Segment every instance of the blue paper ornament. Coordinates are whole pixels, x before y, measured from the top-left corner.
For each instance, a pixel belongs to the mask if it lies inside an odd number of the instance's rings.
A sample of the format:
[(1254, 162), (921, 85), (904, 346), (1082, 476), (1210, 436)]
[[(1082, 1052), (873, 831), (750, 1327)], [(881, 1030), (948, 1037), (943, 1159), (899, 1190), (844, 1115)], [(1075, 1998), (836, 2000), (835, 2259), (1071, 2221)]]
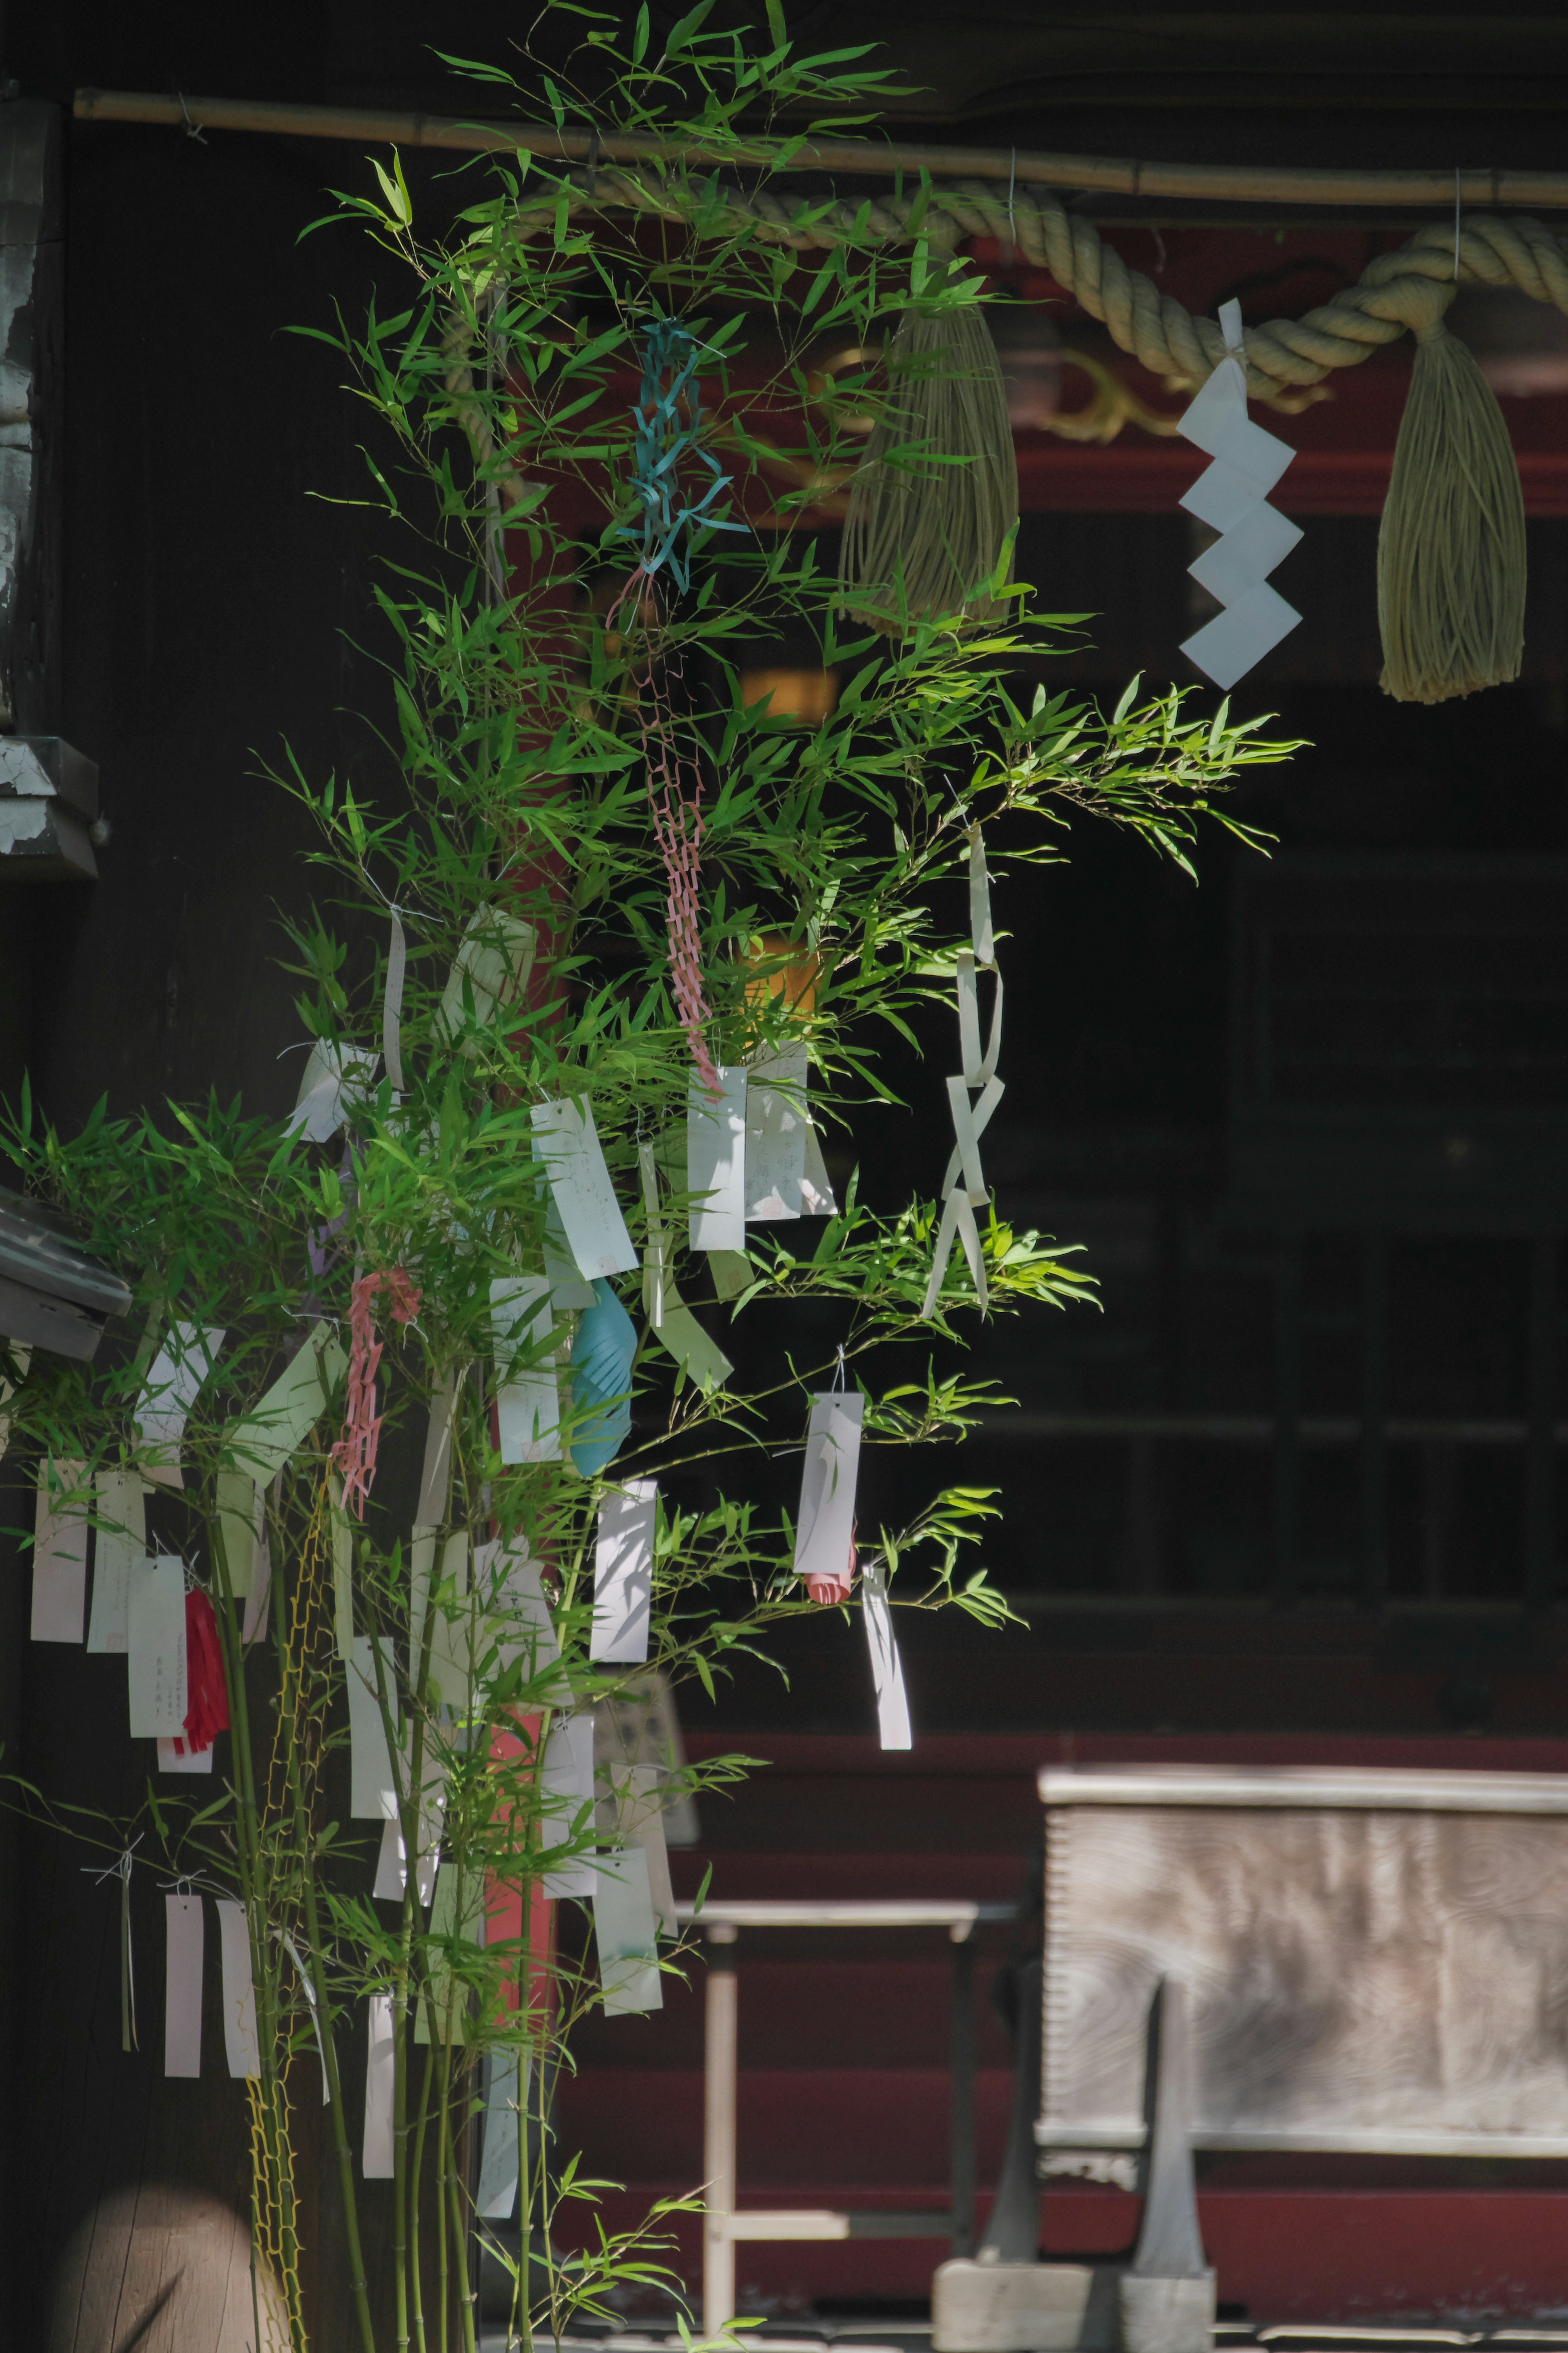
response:
[[(660, 318), (648, 327), (644, 348), (644, 370), (637, 406), (633, 412), (637, 433), (633, 490), (643, 509), (641, 523), (620, 525), (616, 535), (642, 539), (641, 571), (651, 578), (665, 564), (682, 592), (689, 587), (689, 572), (679, 545), (681, 534), (701, 529), (742, 530), (743, 524), (724, 521), (712, 512), (714, 501), (731, 481), (699, 439), (702, 417), (693, 380), (699, 348), (692, 335), (673, 319)], [(689, 456), (710, 468), (714, 478), (695, 505), (685, 500), (679, 475), (679, 461)], [(689, 418), (683, 421), (679, 409), (684, 396), (689, 399)]]
[(608, 1282), (601, 1277), (594, 1282), (595, 1303), (582, 1314), (571, 1351), (570, 1376), (575, 1420), (569, 1450), (574, 1469), (584, 1479), (601, 1474), (629, 1434), (631, 1425), (630, 1384), (637, 1337), (634, 1323)]

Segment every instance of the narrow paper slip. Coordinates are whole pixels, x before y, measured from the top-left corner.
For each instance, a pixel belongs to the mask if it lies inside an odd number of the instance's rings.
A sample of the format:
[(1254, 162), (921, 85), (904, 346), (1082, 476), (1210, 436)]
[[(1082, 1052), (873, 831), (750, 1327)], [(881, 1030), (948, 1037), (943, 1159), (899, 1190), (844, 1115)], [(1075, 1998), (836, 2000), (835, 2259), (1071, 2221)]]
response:
[(468, 1698), (469, 1683), (469, 1562), (468, 1532), (460, 1529), (448, 1537), (442, 1551), (439, 1584), (442, 1588), (449, 1587), (455, 1615), (448, 1617), (439, 1599), (436, 1600), (431, 1620), (429, 1678), (433, 1695), (438, 1694), (441, 1703), (452, 1710), (462, 1707)]
[(139, 1472), (105, 1470), (97, 1474), (97, 1516), (99, 1523), (94, 1556), (93, 1592), (87, 1645), (89, 1652), (124, 1653), (128, 1643), (128, 1612), (132, 1568), (146, 1557), (145, 1488)]
[[(546, 1847), (563, 1846), (572, 1840), (584, 1809), (592, 1809), (594, 1793), (593, 1719), (590, 1714), (558, 1718), (548, 1736), (541, 1772), (541, 1785), (545, 1802), (541, 1835)], [(596, 1882), (591, 1855), (574, 1859), (543, 1874), (541, 1883), (549, 1897), (593, 1895)]]
[(375, 1050), (344, 1046), (340, 1048), (320, 1039), (312, 1044), (302, 1077), (295, 1109), (286, 1123), (288, 1132), (321, 1145), (331, 1141), (346, 1122), (353, 1106), (369, 1093), (378, 1055)]
[(204, 1932), (202, 1898), (196, 1894), (168, 1893), (165, 1897), (166, 1926), (165, 2021), (164, 2077), (198, 2078), (201, 2073)]
[(77, 1461), (40, 1461), (37, 1473), (30, 1631), (34, 1641), (82, 1642), (85, 1609), (89, 1504), (87, 1464)]
[(594, 1897), (595, 1922), (605, 2014), (610, 2016), (652, 2011), (662, 2007), (661, 1976), (658, 1964), (657, 1936), (647, 1856), (639, 1844), (618, 1847), (598, 1860)]
[(689, 1211), (689, 1244), (692, 1250), (745, 1250), (745, 1172), (747, 1072), (743, 1065), (718, 1069), (717, 1074), (723, 1092), (716, 1099), (709, 1095), (699, 1075), (692, 1073), (688, 1105), (687, 1139), (687, 1190), (692, 1198)]
[(457, 1367), (449, 1369), (433, 1398), (428, 1417), (418, 1505), (415, 1515), (417, 1523), (435, 1528), (445, 1519), (451, 1463), (451, 1437), (458, 1379)]
[(516, 2204), (521, 2176), (521, 2116), (531, 2078), (531, 2052), (492, 2052), (486, 2058), (487, 2084), (480, 2171), (477, 2195), (478, 2213), (484, 2220), (510, 2221)]
[(460, 1041), (460, 1050), (470, 1057), (479, 1050), (479, 1042), (464, 1033), (470, 1019), (479, 1028), (489, 1026), (498, 1009), (514, 1004), (525, 987), (536, 950), (533, 926), (504, 910), (488, 906), (472, 914), (443, 993), (436, 1029), (449, 1041)]
[(392, 1995), (384, 1993), (371, 1996), (367, 2003), (368, 2047), (362, 2169), (365, 2180), (393, 2179), (395, 2172), (395, 2054)]
[(291, 1362), (252, 1410), (225, 1434), (226, 1467), (244, 1473), (265, 1486), (284, 1468), (326, 1410), (330, 1395), (346, 1373), (346, 1360), (339, 1343), (327, 1323), (318, 1321)]
[(646, 1662), (648, 1651), (658, 1490), (653, 1481), (629, 1481), (623, 1491), (606, 1494), (598, 1510), (594, 1614), (589, 1654), (593, 1660), (615, 1664)]
[(758, 1053), (748, 1069), (744, 1171), (746, 1219), (750, 1221), (789, 1219), (801, 1216), (808, 1117), (806, 1103), (808, 1053), (803, 1043), (776, 1053)]
[(647, 1860), (650, 1897), (658, 1934), (674, 1937), (679, 1927), (670, 1877), (661, 1797), (663, 1772), (658, 1766), (615, 1761), (596, 1767), (596, 1778), (602, 1791), (596, 1809), (600, 1833), (618, 1844), (639, 1844)]
[(231, 1900), (218, 1899), (216, 1906), (219, 1917), (226, 2051), (229, 2075), (237, 2079), (260, 2075), (254, 1992), (247, 1919), (243, 1905)]
[(865, 1401), (858, 1391), (818, 1393), (812, 1400), (795, 1535), (794, 1568), (802, 1577), (845, 1577), (853, 1537), (858, 1458)]
[(521, 1656), (531, 1683), (559, 1665), (561, 1651), (539, 1570), (520, 1534), (507, 1546), (493, 1539), (476, 1548), (473, 1558), (473, 1578), (498, 1648), (499, 1662), (503, 1672)]
[(171, 1738), (181, 1736), (188, 1707), (184, 1567), (179, 1557), (162, 1556), (136, 1563), (131, 1569), (128, 1606), (128, 1677), (132, 1737)]
[(241, 1641), (246, 1645), (265, 1636), (268, 1624), (271, 1587), (271, 1568), (269, 1537), (266, 1514), (266, 1490), (256, 1486), (251, 1489), (253, 1503), (251, 1567), (245, 1589), (246, 1599)]
[[(485, 1883), (482, 1872), (468, 1872), (465, 1877), (462, 1914), (459, 1918), (458, 1867), (450, 1858), (440, 1863), (432, 1902), (429, 1932), (432, 1937), (458, 1937), (476, 1947), (485, 1942)], [(437, 2031), (444, 2042), (455, 2034), (459, 2042), (464, 2039), (468, 2008), (467, 1995), (455, 1971), (438, 1953), (433, 1957), (430, 2000), (422, 1997), (413, 2005), (415, 2044), (428, 2047), (432, 2039), (430, 2012), (434, 2006)]]
[[(346, 1676), (351, 1735), (351, 1819), (389, 1820), (396, 1817), (395, 1779), (377, 1694), (374, 1637), (356, 1636)], [(395, 1721), (396, 1685), (389, 1647), (383, 1644), (383, 1666), (388, 1702)]]
[[(500, 1382), (497, 1403), (500, 1459), (505, 1465), (560, 1459), (560, 1399), (554, 1354), (547, 1354), (554, 1334), (548, 1277), (521, 1276), (493, 1279), (490, 1287), (492, 1338)], [(533, 1362), (518, 1361), (531, 1355)]]
[(180, 1450), (187, 1418), (226, 1336), (225, 1329), (175, 1322), (149, 1368), (133, 1418), (139, 1436), (138, 1461), (146, 1479), (175, 1488), (184, 1488)]
[(569, 1097), (531, 1107), (535, 1152), (542, 1162), (563, 1230), (579, 1273), (588, 1282), (634, 1269), (638, 1263), (605, 1164), (588, 1102)]
[(908, 1750), (913, 1744), (900, 1657), (894, 1636), (883, 1565), (879, 1559), (868, 1557), (862, 1567), (862, 1612), (872, 1670), (881, 1746), (883, 1750)]

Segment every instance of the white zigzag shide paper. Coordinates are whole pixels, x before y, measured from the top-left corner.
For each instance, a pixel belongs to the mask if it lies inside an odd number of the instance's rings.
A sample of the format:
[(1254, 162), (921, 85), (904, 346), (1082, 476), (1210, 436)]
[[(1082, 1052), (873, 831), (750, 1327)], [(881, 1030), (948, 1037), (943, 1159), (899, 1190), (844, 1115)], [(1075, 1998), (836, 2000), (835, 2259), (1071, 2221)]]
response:
[(1227, 353), (1178, 422), (1178, 431), (1215, 460), (1179, 502), (1185, 510), (1222, 535), (1187, 568), (1225, 609), (1185, 642), (1181, 650), (1221, 689), (1227, 691), (1300, 622), (1301, 616), (1268, 585), (1268, 575), (1302, 538), (1301, 530), (1268, 504), (1268, 494), (1296, 453), (1248, 418), (1240, 303), (1223, 304), (1219, 316)]

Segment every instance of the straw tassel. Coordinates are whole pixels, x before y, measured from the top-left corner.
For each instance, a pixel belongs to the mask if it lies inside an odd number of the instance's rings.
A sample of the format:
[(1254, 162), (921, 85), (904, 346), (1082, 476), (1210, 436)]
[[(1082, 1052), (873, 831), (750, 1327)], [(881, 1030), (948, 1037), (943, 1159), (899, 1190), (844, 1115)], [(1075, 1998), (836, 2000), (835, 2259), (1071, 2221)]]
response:
[(1521, 663), (1527, 561), (1524, 506), (1516, 460), (1497, 400), (1468, 348), (1447, 332), (1442, 317), (1456, 289), (1451, 282), (1404, 281), (1420, 313), (1407, 320), (1416, 339), (1415, 357), (1380, 532), (1377, 576), (1379, 619), (1384, 659), (1382, 685), (1397, 701), (1434, 703), (1518, 678)]

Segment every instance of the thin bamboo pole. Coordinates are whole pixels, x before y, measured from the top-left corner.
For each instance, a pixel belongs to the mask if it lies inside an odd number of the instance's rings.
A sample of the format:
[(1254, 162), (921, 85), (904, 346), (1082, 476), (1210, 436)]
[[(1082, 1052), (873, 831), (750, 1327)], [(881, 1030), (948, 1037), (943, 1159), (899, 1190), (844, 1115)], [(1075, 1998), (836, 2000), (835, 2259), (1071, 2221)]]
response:
[[(1268, 167), (1182, 164), (930, 144), (821, 139), (803, 142), (791, 151), (790, 170), (881, 176), (925, 172), (951, 178), (978, 178), (1143, 197), (1289, 204), (1453, 207), (1458, 194), (1466, 210), (1487, 207), (1568, 208), (1568, 173), (1500, 171), (1349, 170), (1333, 167)], [(777, 151), (740, 142), (721, 148), (672, 143), (634, 135), (560, 131), (552, 126), (465, 120), (435, 115), (82, 89), (76, 93), (73, 111), (78, 120), (129, 121), (471, 152), (528, 152), (552, 161), (586, 161), (593, 151), (605, 163), (679, 163), (745, 168), (774, 164)]]

